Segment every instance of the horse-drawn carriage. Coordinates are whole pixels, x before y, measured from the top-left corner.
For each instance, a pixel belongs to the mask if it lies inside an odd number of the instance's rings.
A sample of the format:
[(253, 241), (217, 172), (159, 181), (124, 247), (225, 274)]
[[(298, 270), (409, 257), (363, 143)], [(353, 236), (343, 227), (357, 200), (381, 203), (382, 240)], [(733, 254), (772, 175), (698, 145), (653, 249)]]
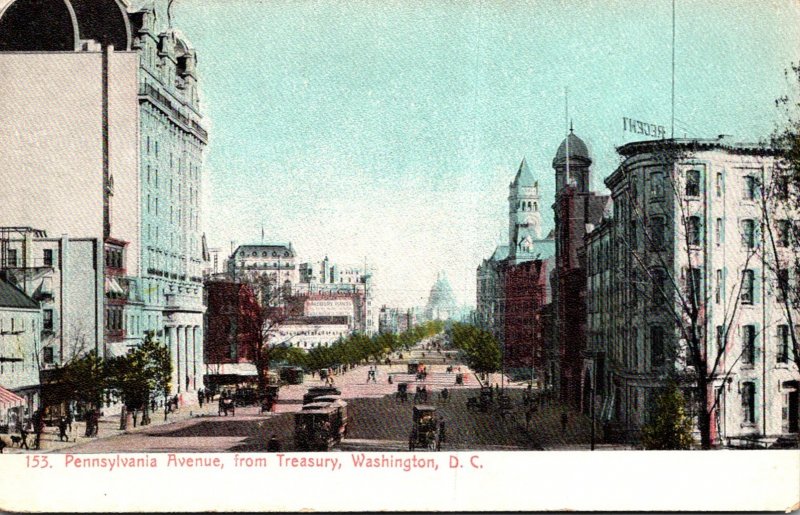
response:
[(218, 403), (218, 415), (228, 416), (229, 412), (233, 416), (235, 416), (235, 405), (236, 405), (233, 394), (225, 390), (224, 389), (220, 396)]
[(403, 402), (407, 401), (408, 391), (408, 383), (402, 382), (397, 384), (397, 391), (395, 395), (396, 399)]
[(422, 449), (437, 451), (440, 449), (442, 436), (441, 431), (441, 425), (436, 416), (436, 407), (428, 405), (417, 405), (413, 407), (412, 415), (413, 417), (413, 424), (409, 439), (409, 450)]
[(262, 395), (260, 400), (261, 402), (261, 412), (267, 412), (271, 411), (274, 405), (277, 401), (279, 396), (279, 385), (266, 385), (266, 391)]
[(321, 402), (307, 403), (299, 412), (295, 413), (295, 428), (294, 437), (296, 449), (302, 451), (326, 451), (339, 444), (346, 434), (348, 422), (347, 411), (347, 403), (341, 400), (329, 403)]

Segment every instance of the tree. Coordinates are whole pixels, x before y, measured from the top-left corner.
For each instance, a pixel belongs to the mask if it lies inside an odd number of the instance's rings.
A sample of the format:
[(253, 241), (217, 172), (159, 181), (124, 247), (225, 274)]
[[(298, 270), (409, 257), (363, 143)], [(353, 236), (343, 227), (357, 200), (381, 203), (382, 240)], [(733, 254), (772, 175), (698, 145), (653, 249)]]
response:
[(103, 396), (107, 386), (105, 361), (93, 350), (80, 357), (74, 358), (58, 370), (56, 382), (60, 385), (67, 397), (99, 409), (102, 404)]
[(656, 408), (652, 422), (644, 426), (642, 432), (642, 443), (645, 449), (652, 450), (687, 450), (691, 448), (693, 442), (692, 431), (692, 421), (686, 412), (686, 403), (683, 395), (675, 383), (670, 383), (664, 391), (658, 396)]
[(289, 317), (292, 310), (292, 304), (296, 300), (291, 294), (290, 288), (285, 285), (280, 285), (277, 278), (266, 274), (247, 280), (239, 290), (239, 303), (238, 308), (242, 337), (240, 341), (256, 367), (259, 392), (266, 392), (268, 373), (273, 351), (289, 341), (289, 339), (280, 340), (278, 329)]
[[(780, 119), (779, 124), (771, 136), (770, 147), (780, 160), (761, 189), (761, 205), (764, 222), (766, 264), (772, 274), (786, 324), (786, 335), (795, 365), (800, 370), (800, 317), (800, 253), (800, 193), (800, 64), (793, 64), (785, 71), (789, 92), (776, 101)], [(792, 286), (791, 275), (795, 275)]]
[(142, 344), (130, 350), (127, 354), (111, 358), (106, 361), (107, 385), (110, 391), (116, 394), (122, 401), (124, 408), (121, 414), (121, 429), (125, 429), (127, 425), (127, 412), (138, 410), (143, 411), (142, 424), (148, 424), (150, 420), (149, 415), (149, 405), (152, 398), (157, 394), (168, 395), (172, 370), (172, 364), (167, 347), (159, 342), (151, 333), (147, 335)]
[(487, 331), (478, 328), (472, 325), (461, 323), (454, 323), (451, 328), (450, 340), (454, 346), (464, 352), (468, 366), (476, 372), (481, 373), (492, 373), (501, 369), (501, 353), (499, 344), (492, 334)]

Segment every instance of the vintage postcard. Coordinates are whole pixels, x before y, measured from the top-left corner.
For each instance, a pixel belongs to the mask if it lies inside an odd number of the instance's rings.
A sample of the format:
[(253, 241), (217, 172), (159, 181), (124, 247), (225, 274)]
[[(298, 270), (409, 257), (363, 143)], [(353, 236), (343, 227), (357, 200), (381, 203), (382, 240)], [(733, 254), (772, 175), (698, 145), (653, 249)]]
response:
[(0, 0), (0, 475), (0, 509), (11, 511), (411, 511), (658, 510), (783, 511), (800, 509), (800, 6), (796, 0), (386, 0)]

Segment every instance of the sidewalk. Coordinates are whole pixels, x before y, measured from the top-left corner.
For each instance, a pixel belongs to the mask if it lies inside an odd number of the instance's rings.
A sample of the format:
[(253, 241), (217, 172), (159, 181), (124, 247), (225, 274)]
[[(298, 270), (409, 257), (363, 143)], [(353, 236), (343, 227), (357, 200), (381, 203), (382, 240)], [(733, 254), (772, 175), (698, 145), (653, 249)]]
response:
[[(170, 413), (165, 422), (163, 409), (150, 414), (151, 423), (144, 426), (138, 425), (134, 428), (131, 421), (127, 430), (120, 430), (120, 413), (101, 417), (98, 423), (98, 437), (85, 437), (86, 422), (73, 422), (71, 431), (67, 431), (68, 441), (59, 441), (59, 432), (57, 427), (46, 427), (41, 437), (40, 450), (33, 449), (33, 444), (35, 437), (34, 433), (29, 434), (27, 439), (30, 450), (22, 449), (15, 445), (11, 447), (11, 436), (19, 433), (4, 434), (0, 436), (7, 445), (3, 452), (7, 454), (34, 453), (46, 453), (59, 451), (101, 439), (110, 438), (119, 435), (133, 433), (186, 420), (193, 417), (217, 415), (217, 402), (205, 403), (201, 409), (195, 396), (188, 400), (178, 411)], [(141, 419), (141, 413), (137, 418)]]

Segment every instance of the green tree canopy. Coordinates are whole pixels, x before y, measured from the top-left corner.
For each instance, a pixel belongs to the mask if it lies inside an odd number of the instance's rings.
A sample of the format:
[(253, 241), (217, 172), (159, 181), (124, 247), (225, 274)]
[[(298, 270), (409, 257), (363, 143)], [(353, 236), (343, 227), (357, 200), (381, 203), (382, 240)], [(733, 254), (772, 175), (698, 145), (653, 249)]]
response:
[(657, 408), (652, 421), (643, 427), (642, 434), (642, 442), (645, 448), (651, 450), (685, 450), (690, 449), (693, 441), (692, 432), (692, 420), (686, 415), (685, 400), (681, 390), (674, 384), (670, 384), (659, 396), (657, 402)]

